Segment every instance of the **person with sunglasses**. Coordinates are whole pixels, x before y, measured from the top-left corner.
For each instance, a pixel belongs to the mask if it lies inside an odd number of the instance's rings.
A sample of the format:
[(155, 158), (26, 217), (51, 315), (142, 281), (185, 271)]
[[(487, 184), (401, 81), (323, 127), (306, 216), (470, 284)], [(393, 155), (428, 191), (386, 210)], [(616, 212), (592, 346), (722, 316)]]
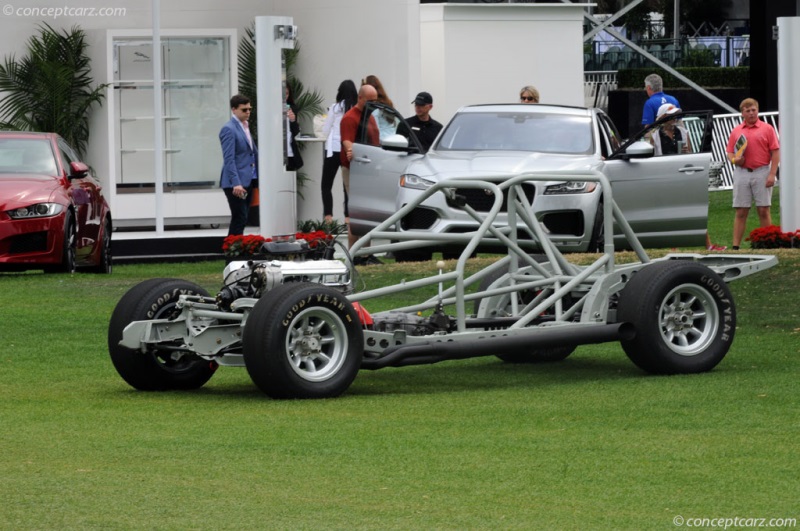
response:
[(527, 104), (538, 104), (540, 97), (538, 89), (532, 85), (528, 85), (523, 87), (520, 91), (520, 103)]
[(253, 109), (251, 101), (248, 97), (236, 94), (230, 99), (231, 119), (220, 129), (219, 136), (223, 158), (223, 164), (220, 181), (220, 186), (223, 190), (227, 199), (231, 213), (231, 221), (229, 227), (228, 235), (242, 235), (247, 222), (249, 213), (249, 206), (248, 195), (257, 184), (258, 150), (250, 132), (248, 120)]

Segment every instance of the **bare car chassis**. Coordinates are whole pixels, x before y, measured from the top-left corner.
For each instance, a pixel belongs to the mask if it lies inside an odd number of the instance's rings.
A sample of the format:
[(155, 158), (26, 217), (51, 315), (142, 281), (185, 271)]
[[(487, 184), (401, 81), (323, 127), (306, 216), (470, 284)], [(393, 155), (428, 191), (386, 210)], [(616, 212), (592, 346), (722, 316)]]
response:
[[(219, 366), (245, 366), (252, 380), (264, 393), (275, 398), (321, 398), (338, 396), (350, 386), (360, 369), (377, 369), (491, 355), (513, 363), (563, 360), (582, 344), (619, 341), (629, 358), (644, 371), (658, 374), (695, 373), (710, 370), (724, 358), (733, 342), (736, 325), (736, 309), (727, 283), (777, 264), (775, 256), (676, 253), (651, 261), (613, 200), (611, 185), (602, 173), (592, 171), (569, 173), (531, 173), (455, 179), (437, 183), (358, 241), (351, 250), (353, 256), (457, 243), (464, 247), (452, 271), (443, 271), (406, 282), (355, 293), (355, 268), (338, 260), (297, 261), (254, 260), (229, 263), (224, 272), (224, 287), (214, 298), (196, 284), (176, 279), (153, 279), (138, 284), (122, 297), (111, 318), (108, 336), (109, 351), (117, 372), (133, 387), (144, 390), (194, 389), (206, 384)], [(531, 180), (595, 181), (603, 188), (604, 251), (589, 265), (574, 265), (550, 242), (521, 186)], [(481, 224), (474, 232), (452, 235), (390, 230), (409, 212), (436, 192), (443, 194)], [(439, 293), (419, 303), (369, 315), (362, 302), (435, 285)], [(478, 272), (464, 276), (468, 258), (481, 244), (506, 247), (506, 255)], [(477, 188), (494, 199), (488, 212), (476, 212), (455, 193), (456, 188)], [(615, 264), (614, 222), (638, 258), (636, 263)], [(496, 223), (501, 211), (508, 222)]]

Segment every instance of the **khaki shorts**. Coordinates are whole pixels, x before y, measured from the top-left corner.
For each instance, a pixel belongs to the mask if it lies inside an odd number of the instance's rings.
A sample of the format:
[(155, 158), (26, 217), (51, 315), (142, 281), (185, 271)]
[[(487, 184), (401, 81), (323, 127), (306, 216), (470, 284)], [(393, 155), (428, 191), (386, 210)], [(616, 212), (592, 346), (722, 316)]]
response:
[(766, 183), (770, 170), (770, 166), (766, 165), (751, 171), (740, 167), (736, 167), (733, 174), (733, 208), (750, 208), (753, 202), (759, 207), (771, 206), (772, 191), (774, 187), (766, 187)]

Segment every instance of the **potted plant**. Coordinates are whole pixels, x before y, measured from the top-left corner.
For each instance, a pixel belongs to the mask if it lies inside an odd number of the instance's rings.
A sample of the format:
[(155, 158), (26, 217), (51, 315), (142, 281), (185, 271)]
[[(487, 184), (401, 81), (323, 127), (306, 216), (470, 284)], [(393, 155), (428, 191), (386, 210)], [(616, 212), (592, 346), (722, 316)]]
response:
[(751, 247), (755, 249), (790, 248), (800, 247), (800, 230), (793, 232), (782, 232), (780, 227), (775, 225), (771, 225), (766, 227), (758, 228), (752, 231), (747, 239), (751, 243)]
[(311, 232), (298, 232), (294, 234), (269, 237), (265, 238), (259, 235), (232, 235), (225, 238), (222, 249), (227, 260), (268, 259), (288, 260), (325, 259), (332, 259), (335, 236), (322, 230), (318, 230)]

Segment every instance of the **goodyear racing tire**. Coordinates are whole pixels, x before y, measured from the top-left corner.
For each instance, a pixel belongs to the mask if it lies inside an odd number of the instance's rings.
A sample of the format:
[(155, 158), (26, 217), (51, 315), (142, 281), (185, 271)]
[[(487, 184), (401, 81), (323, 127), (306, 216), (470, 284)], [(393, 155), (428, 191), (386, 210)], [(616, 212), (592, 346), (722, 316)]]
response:
[(314, 283), (288, 283), (267, 292), (255, 305), (246, 320), (243, 335), (243, 352), (246, 369), (256, 386), (269, 396), (275, 398), (330, 398), (340, 395), (351, 385), (360, 367), (363, 355), (363, 333), (356, 311), (344, 295), (330, 288)]
[[(553, 347), (536, 349), (527, 352), (518, 352), (499, 354), (495, 356), (507, 363), (544, 363), (560, 361), (565, 359), (575, 351), (576, 346)], [(491, 316), (490, 313), (495, 314), (499, 313), (505, 315), (511, 311), (511, 301), (509, 293), (496, 296), (487, 298), (487, 305), (482, 316)], [(508, 268), (501, 268), (484, 278), (479, 285), (479, 291), (484, 291), (501, 278), (508, 273)], [(530, 301), (536, 295), (530, 291), (523, 291), (520, 296), (522, 302)], [(486, 298), (475, 299), (474, 308), (474, 313), (480, 317), (481, 302)], [(534, 260), (540, 263), (547, 262), (546, 255), (533, 255)]]
[(218, 365), (189, 353), (153, 350), (146, 353), (129, 349), (119, 345), (124, 328), (133, 321), (157, 319), (168, 319), (179, 314), (176, 304), (181, 294), (189, 294), (207, 296), (207, 291), (191, 282), (175, 279), (150, 279), (133, 287), (120, 299), (111, 317), (108, 333), (108, 348), (113, 365), (122, 378), (134, 388), (147, 391), (184, 390), (200, 388), (212, 377)]
[(620, 341), (628, 357), (638, 366), (649, 373), (664, 374), (697, 373), (713, 369), (726, 355), (733, 341), (736, 324), (736, 311), (732, 295), (726, 283), (714, 272), (705, 266), (692, 262), (676, 260), (646, 265), (635, 274), (620, 294), (617, 321), (633, 323), (636, 333), (633, 339)]

